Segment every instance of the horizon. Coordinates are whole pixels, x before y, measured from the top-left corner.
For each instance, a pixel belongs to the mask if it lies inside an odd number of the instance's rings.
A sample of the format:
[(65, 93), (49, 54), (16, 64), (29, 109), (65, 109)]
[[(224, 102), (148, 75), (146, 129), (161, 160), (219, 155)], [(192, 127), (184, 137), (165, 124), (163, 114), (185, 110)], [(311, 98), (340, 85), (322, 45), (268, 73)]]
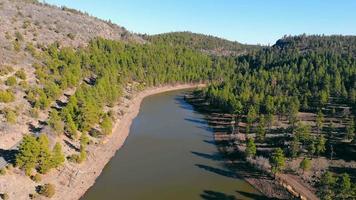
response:
[[(202, 2), (202, 0), (177, 2), (171, 1), (168, 2), (160, 0), (150, 1), (141, 1), (137, 0), (129, 1), (119, 1), (107, 0), (102, 2), (82, 0), (73, 1), (67, 0), (47, 0), (43, 2), (58, 6), (64, 6), (76, 9), (98, 18), (105, 20), (109, 20), (114, 23), (125, 28), (133, 33), (153, 35), (172, 32), (190, 32), (214, 36), (232, 41), (236, 41), (240, 43), (247, 44), (273, 45), (279, 39), (286, 35), (292, 35), (292, 36), (305, 34), (310, 35), (356, 35), (356, 21), (351, 19), (356, 19), (356, 14), (351, 11), (356, 6), (356, 2), (346, 0), (342, 3), (338, 2), (324, 1), (319, 0), (311, 2), (305, 0), (301, 2), (290, 2), (286, 4), (282, 1), (278, 0), (270, 1), (269, 3), (253, 1), (249, 2), (225, 0), (217, 3), (212, 0)], [(268, 15), (265, 15), (265, 10), (269, 10)], [(211, 15), (215, 10), (217, 14)], [(291, 8), (292, 6), (294, 10), (287, 10)]]

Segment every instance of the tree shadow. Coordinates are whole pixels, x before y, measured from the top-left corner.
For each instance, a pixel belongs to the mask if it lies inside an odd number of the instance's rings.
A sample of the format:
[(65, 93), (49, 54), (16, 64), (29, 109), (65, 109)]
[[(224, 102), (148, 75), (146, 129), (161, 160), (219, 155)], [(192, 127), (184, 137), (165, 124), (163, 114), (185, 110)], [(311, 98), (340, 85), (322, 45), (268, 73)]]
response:
[(31, 122), (29, 125), (29, 131), (32, 133), (39, 133), (42, 129), (42, 127), (37, 127), (32, 124)]
[(18, 152), (18, 150), (12, 149), (8, 150), (2, 149), (0, 149), (0, 157), (3, 157), (6, 162), (11, 164), (15, 164), (16, 159), (16, 155)]
[(78, 152), (81, 150), (67, 140), (64, 140), (65, 144), (67, 145), (72, 149)]
[(203, 142), (206, 142), (204, 143), (215, 145), (216, 144), (215, 140), (203, 140)]
[(186, 118), (183, 120), (195, 123), (200, 124), (206, 125), (208, 123), (204, 120), (190, 118)]
[(250, 198), (256, 200), (265, 200), (270, 199), (270, 198), (263, 196), (262, 196), (258, 194), (251, 193), (242, 191), (238, 191), (238, 189), (236, 192), (241, 195), (245, 197)]
[(226, 170), (213, 167), (201, 164), (196, 164), (194, 165), (202, 169), (216, 174), (219, 175), (231, 178), (238, 178), (237, 174), (229, 170)]
[(208, 154), (192, 151), (191, 152), (191, 153), (200, 157), (208, 159), (215, 161), (222, 161), (223, 159), (219, 153), (212, 154)]
[(202, 194), (200, 194), (200, 197), (205, 200), (238, 200), (234, 197), (236, 196), (225, 194), (225, 193), (209, 190), (204, 190)]

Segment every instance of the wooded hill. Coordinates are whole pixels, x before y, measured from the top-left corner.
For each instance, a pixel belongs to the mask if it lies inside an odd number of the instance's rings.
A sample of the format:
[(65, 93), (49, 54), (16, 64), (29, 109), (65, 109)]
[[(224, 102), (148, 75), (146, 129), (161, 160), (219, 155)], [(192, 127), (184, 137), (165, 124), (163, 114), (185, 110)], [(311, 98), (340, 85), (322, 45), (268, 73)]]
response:
[[(140, 36), (130, 33), (126, 29), (75, 10), (64, 7), (60, 8), (35, 1), (0, 0), (0, 13), (2, 25), (0, 29), (0, 52), (3, 58), (0, 62), (0, 107), (1, 111), (0, 138), (0, 149), (8, 149), (24, 138), (16, 155), (16, 165), (31, 175), (47, 172), (68, 162), (80, 163), (85, 161), (89, 146), (95, 143), (100, 143), (111, 131), (113, 123), (119, 113), (114, 109), (118, 101), (123, 98), (128, 99), (127, 91), (168, 84), (208, 82), (209, 86), (203, 91), (203, 95), (210, 104), (234, 116), (235, 126), (250, 139), (248, 143), (250, 147), (266, 144), (270, 145), (269, 152), (278, 149), (278, 157), (287, 156), (292, 160), (301, 157), (323, 157), (328, 159), (331, 154), (334, 159), (354, 162), (355, 141), (356, 57), (355, 59), (356, 40), (354, 36), (304, 36), (284, 37), (271, 47), (263, 47), (238, 43), (211, 36), (186, 32), (169, 33), (151, 36), (144, 35)], [(328, 192), (329, 196), (337, 198), (340, 193), (348, 197), (353, 194), (351, 188), (337, 188), (334, 182), (320, 182), (320, 174), (312, 185), (322, 184), (321, 196)], [(250, 157), (269, 154), (258, 149), (247, 154)], [(300, 116), (301, 112), (311, 114), (311, 122)], [(282, 166), (272, 163), (275, 171), (282, 171)], [(277, 128), (281, 128), (283, 134), (273, 132)], [(53, 140), (58, 142), (54, 148), (50, 149)], [(272, 140), (268, 140), (268, 135), (276, 136)], [(241, 145), (245, 145), (245, 141), (236, 141)], [(39, 139), (32, 135), (44, 135)], [(340, 176), (335, 169), (334, 174)], [(280, 122), (278, 126), (273, 123)]]
[(224, 56), (232, 55), (236, 55), (245, 54), (251, 51), (256, 50), (262, 48), (262, 46), (256, 45), (252, 45), (242, 44), (235, 41), (231, 41), (213, 36), (209, 35), (200, 34), (189, 32), (170, 32), (172, 33), (167, 33), (155, 35), (149, 36), (151, 35), (143, 35), (143, 38), (151, 42), (156, 43), (168, 44), (174, 46), (183, 46), (194, 49), (211, 54), (216, 55), (226, 55)]

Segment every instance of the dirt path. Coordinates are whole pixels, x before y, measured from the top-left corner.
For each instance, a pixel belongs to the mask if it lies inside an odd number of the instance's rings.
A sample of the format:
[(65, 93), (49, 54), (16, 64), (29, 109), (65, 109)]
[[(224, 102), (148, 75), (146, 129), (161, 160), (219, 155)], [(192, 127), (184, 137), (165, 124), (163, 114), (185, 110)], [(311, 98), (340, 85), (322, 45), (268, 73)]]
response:
[(281, 180), (288, 185), (292, 186), (293, 190), (302, 196), (309, 200), (319, 200), (319, 198), (308, 188), (304, 185), (298, 181), (297, 177), (294, 176), (289, 174), (278, 174), (277, 177)]

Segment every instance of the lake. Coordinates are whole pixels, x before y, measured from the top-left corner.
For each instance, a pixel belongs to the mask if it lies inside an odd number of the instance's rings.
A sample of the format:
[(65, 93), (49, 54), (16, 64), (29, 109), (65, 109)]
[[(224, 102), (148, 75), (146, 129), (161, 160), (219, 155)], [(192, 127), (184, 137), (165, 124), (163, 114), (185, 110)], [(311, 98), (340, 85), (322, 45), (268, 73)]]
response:
[(191, 105), (183, 101), (183, 95), (188, 90), (181, 90), (154, 95), (143, 99), (139, 114), (134, 120), (128, 137), (123, 146), (106, 166), (94, 185), (87, 191), (81, 200), (114, 200), (118, 199), (127, 200), (168, 200), (197, 199), (215, 200), (220, 199), (224, 200), (231, 199), (254, 199), (261, 194), (245, 181), (228, 175), (228, 171), (223, 165), (223, 161), (214, 143), (213, 132), (208, 126), (203, 115), (196, 112)]

